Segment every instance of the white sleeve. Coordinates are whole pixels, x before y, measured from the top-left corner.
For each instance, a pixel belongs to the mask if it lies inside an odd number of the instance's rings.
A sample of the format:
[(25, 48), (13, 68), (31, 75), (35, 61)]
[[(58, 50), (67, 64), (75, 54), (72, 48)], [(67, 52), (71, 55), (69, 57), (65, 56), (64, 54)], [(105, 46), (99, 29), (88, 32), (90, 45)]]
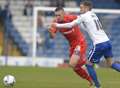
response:
[(59, 28), (71, 28), (76, 25), (78, 25), (82, 22), (79, 20), (81, 20), (79, 16), (78, 18), (73, 21), (69, 23), (65, 23), (61, 24), (56, 23), (56, 27)]

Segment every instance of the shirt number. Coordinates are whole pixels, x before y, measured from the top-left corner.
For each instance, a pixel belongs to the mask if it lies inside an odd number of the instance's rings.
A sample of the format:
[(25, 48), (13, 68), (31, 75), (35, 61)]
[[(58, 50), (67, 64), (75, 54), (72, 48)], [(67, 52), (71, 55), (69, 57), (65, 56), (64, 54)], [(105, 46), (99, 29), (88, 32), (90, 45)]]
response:
[(103, 29), (102, 26), (101, 22), (97, 19), (94, 19), (94, 21), (96, 25), (97, 30), (99, 30)]

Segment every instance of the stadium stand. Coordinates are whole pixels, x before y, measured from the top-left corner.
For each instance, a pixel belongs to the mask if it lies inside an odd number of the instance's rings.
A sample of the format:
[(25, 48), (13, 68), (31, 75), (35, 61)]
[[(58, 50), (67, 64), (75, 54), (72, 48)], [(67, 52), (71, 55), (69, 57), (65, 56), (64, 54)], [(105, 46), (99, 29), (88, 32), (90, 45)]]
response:
[[(12, 15), (13, 13), (12, 21), (8, 20), (6, 20), (6, 24), (8, 29), (11, 34), (11, 35), (13, 38), (15, 43), (17, 44), (21, 51), (23, 55), (25, 55), (30, 56), (32, 53), (31, 49), (32, 45), (32, 40), (31, 36), (33, 31), (31, 31), (33, 27), (33, 25), (32, 14), (31, 16), (27, 16), (23, 14), (24, 8), (24, 7), (26, 3), (24, 0), (10, 0), (10, 8)], [(120, 39), (120, 30), (119, 32), (120, 27), (119, 22), (120, 24), (120, 17), (119, 15), (117, 16), (105, 14), (98, 14), (101, 19), (102, 19), (103, 25), (105, 25), (105, 29), (106, 31), (109, 35), (112, 41), (114, 54), (115, 58), (120, 57), (120, 55), (118, 51), (120, 51), (120, 46), (119, 48), (120, 42), (118, 42)], [(55, 46), (54, 47), (45, 49), (44, 50), (39, 47), (39, 45), (38, 44), (37, 56), (57, 57), (62, 57), (66, 59), (67, 59), (69, 54), (68, 51), (68, 44), (61, 35), (61, 34), (58, 33), (58, 36), (55, 38), (54, 43), (55, 44), (51, 43)], [(109, 0), (109, 4), (105, 4), (108, 3), (107, 0), (93, 0), (93, 3), (95, 3), (97, 2), (94, 7), (97, 8), (112, 8), (116, 9), (120, 8), (120, 5), (113, 0)], [(34, 6), (50, 6), (50, 1), (52, 0), (34, 0), (33, 5)], [(74, 6), (72, 7), (77, 7), (77, 3), (81, 2), (79, 1), (81, 0), (75, 0), (77, 1), (71, 0), (67, 1), (65, 1), (65, 6), (69, 7)], [(5, 0), (0, 0), (0, 5), (5, 5)], [(90, 39), (87, 38), (88, 42), (88, 44), (91, 48)], [(41, 34), (44, 32), (41, 30), (38, 32)], [(104, 20), (104, 18), (106, 19), (108, 20)], [(107, 28), (106, 26), (107, 24)], [(116, 37), (117, 35), (117, 39)], [(46, 45), (45, 47), (47, 47)], [(57, 41), (58, 40), (60, 41)]]
[(111, 8), (112, 9), (120, 9), (120, 4), (116, 2), (114, 1), (116, 0), (109, 0), (109, 4), (107, 0), (102, 0), (96, 1), (98, 0), (93, 0), (93, 3), (97, 3), (93, 5), (95, 6), (93, 7), (98, 8), (102, 8), (100, 7), (109, 9)]
[(120, 49), (119, 45), (120, 47), (120, 41), (119, 43), (120, 39), (120, 30), (119, 32), (120, 28), (120, 24), (119, 26), (120, 20), (120, 16), (118, 16), (114, 21), (112, 24), (111, 31), (110, 33), (112, 37), (111, 38), (113, 46), (114, 46), (116, 47), (113, 47), (113, 51), (114, 55), (116, 58), (117, 60), (118, 58), (119, 56), (120, 58), (120, 52), (119, 54)]
[(25, 39), (24, 41), (23, 39), (18, 31), (18, 29), (17, 31), (14, 25), (13, 25), (10, 19), (6, 19), (5, 21), (5, 25), (6, 29), (5, 27), (6, 33), (8, 33), (8, 37), (11, 36), (11, 40), (12, 38), (14, 42), (18, 47), (21, 51), (22, 53), (22, 55), (27, 55), (27, 54), (29, 50), (28, 47), (30, 46), (26, 43)]

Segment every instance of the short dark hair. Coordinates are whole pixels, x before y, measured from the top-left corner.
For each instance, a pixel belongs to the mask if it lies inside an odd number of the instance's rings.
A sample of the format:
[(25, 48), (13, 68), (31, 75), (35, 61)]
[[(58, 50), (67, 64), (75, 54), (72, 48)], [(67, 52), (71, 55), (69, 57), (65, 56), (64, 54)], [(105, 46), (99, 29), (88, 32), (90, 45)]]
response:
[(61, 7), (56, 7), (55, 12), (61, 10), (65, 11), (64, 10), (63, 7), (59, 6)]
[(89, 9), (90, 11), (93, 7), (93, 5), (91, 1), (89, 0), (85, 0), (80, 3), (81, 4), (82, 4), (89, 7)]

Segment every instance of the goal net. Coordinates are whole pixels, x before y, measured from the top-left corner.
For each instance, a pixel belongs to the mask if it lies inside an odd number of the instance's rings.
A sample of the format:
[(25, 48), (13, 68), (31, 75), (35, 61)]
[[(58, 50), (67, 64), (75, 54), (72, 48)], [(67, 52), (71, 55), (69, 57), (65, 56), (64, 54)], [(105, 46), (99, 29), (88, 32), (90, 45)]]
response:
[[(69, 57), (69, 47), (67, 42), (64, 38), (60, 33), (58, 33), (56, 38), (53, 40), (49, 38), (49, 33), (47, 32), (48, 28), (48, 25), (50, 25), (52, 20), (54, 16), (54, 11), (55, 7), (34, 7), (34, 11), (33, 20), (34, 24), (33, 41), (33, 51), (32, 53), (33, 57), (42, 57), (40, 56), (49, 57), (59, 57), (64, 59), (68, 59)], [(105, 31), (108, 35), (112, 42), (113, 48), (114, 59), (120, 60), (118, 59), (120, 56), (119, 50), (120, 51), (120, 19), (120, 10), (100, 9), (93, 9), (94, 12), (97, 13), (97, 14), (103, 25), (103, 27)], [(64, 8), (67, 14), (68, 13), (78, 15), (79, 15), (79, 8)], [(92, 46), (91, 42), (87, 34), (83, 31), (85, 33), (88, 44), (88, 50), (86, 51), (90, 52), (89, 51)]]

